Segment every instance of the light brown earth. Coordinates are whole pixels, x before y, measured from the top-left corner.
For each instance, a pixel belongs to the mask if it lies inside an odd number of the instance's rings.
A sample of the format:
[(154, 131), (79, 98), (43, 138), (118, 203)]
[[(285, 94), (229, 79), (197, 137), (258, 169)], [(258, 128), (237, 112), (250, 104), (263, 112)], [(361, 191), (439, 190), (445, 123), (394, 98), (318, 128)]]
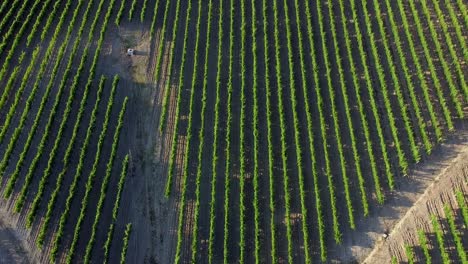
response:
[[(343, 244), (330, 249), (329, 255), (333, 262), (344, 263), (356, 261), (360, 263), (390, 263), (391, 256), (397, 256), (399, 261), (406, 261), (403, 246), (403, 240), (407, 243), (417, 243), (416, 227), (423, 228), (430, 222), (429, 213), (443, 214), (442, 205), (446, 202), (451, 202), (453, 198), (453, 190), (462, 186), (467, 194), (468, 186), (467, 182), (468, 160), (468, 132), (459, 131), (442, 144), (436, 148), (429, 158), (416, 166), (410, 176), (399, 180), (395, 192), (386, 194), (386, 201), (384, 205), (372, 210), (369, 217), (360, 219), (355, 231), (348, 232), (343, 239)], [(390, 234), (387, 239), (382, 238), (385, 232)], [(423, 221), (427, 224), (421, 225)]]

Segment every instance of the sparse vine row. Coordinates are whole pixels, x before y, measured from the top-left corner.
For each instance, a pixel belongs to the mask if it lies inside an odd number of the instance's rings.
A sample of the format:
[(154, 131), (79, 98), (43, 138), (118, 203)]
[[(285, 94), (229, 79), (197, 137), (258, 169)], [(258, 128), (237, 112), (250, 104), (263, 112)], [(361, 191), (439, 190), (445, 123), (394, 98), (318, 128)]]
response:
[(461, 210), (463, 219), (465, 226), (468, 226), (468, 206), (464, 199), (464, 195), (461, 190), (456, 190), (455, 193), (456, 200), (458, 205)]
[(430, 252), (429, 253), (428, 242), (426, 236), (423, 230), (419, 230), (417, 231), (418, 235), (418, 241), (423, 251), (424, 256), (427, 264), (433, 263), (432, 262), (432, 258)]
[[(166, 32), (166, 28), (169, 10), (169, 8), (171, 5), (172, 1), (167, 0), (166, 2), (163, 19), (163, 23), (162, 27), (160, 31), (160, 35), (157, 54), (156, 57), (156, 66), (154, 78), (157, 81), (159, 81), (164, 54), (165, 43), (166, 39), (165, 38)], [(178, 27), (174, 25), (174, 29)]]
[(174, 56), (176, 55), (174, 54), (175, 44), (177, 38), (177, 34), (179, 26), (179, 18), (180, 4), (181, 0), (177, 0), (175, 13), (174, 17), (174, 21), (171, 40), (169, 50), (168, 56), (169, 60), (167, 68), (169, 72), (167, 79), (164, 84), (163, 99), (161, 109), (162, 107), (159, 123), (159, 130), (161, 133), (165, 129), (167, 117), (168, 105), (168, 101), (171, 93), (170, 90), (172, 86), (172, 76), (175, 71), (175, 64), (173, 68)]
[(126, 257), (128, 246), (130, 236), (131, 232), (132, 225), (130, 222), (128, 225), (127, 223), (125, 230), (123, 240), (123, 244), (121, 252), (120, 264), (122, 264), (126, 263)]
[(188, 32), (189, 26), (189, 22), (191, 17), (192, 1), (188, 1), (187, 16), (185, 24), (184, 41), (182, 51), (182, 59), (179, 70), (179, 78), (177, 87), (178, 87), (177, 97), (175, 102), (176, 106), (175, 114), (174, 129), (171, 142), (171, 147), (168, 168), (168, 173), (165, 188), (165, 196), (168, 197), (172, 190), (172, 184), (174, 176), (175, 165), (175, 161), (179, 136), (178, 137), (179, 129), (180, 113), (182, 101), (182, 93), (184, 86), (184, 74), (187, 50)]

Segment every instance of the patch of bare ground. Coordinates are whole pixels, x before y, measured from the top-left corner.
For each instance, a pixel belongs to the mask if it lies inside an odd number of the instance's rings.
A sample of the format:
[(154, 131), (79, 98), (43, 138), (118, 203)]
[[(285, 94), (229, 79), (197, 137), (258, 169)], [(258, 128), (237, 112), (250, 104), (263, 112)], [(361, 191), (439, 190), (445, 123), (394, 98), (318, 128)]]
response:
[(0, 217), (0, 263), (32, 263), (31, 259), (27, 257), (31, 254), (27, 254), (25, 249), (29, 248), (23, 244), (25, 239), (18, 234), (15, 230), (6, 225), (4, 220)]
[[(386, 193), (386, 200), (383, 206), (376, 205), (372, 209), (369, 217), (360, 219), (357, 224), (356, 230), (346, 233), (343, 238), (343, 243), (330, 248), (329, 255), (331, 260), (345, 263), (358, 261), (360, 263), (391, 263), (391, 256), (405, 256), (404, 252), (403, 241), (410, 244), (417, 243), (417, 231), (416, 227), (424, 229), (419, 223), (424, 222), (426, 227), (430, 226), (430, 214), (443, 214), (443, 204), (453, 200), (453, 191), (463, 185), (466, 193), (466, 183), (467, 179), (466, 172), (468, 168), (468, 131), (465, 129), (457, 131), (434, 150), (430, 157), (415, 166), (409, 177), (401, 177), (397, 179), (397, 186), (395, 191)], [(387, 238), (382, 235), (389, 234)]]

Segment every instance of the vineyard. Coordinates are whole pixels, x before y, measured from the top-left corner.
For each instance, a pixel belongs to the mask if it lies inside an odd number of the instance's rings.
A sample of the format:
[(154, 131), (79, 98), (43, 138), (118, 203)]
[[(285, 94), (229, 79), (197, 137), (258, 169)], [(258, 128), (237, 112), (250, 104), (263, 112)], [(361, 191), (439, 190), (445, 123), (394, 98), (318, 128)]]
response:
[(468, 4), (461, 0), (337, 0), (333, 1), (283, 0), (55, 0), (0, 0), (0, 231), (8, 229), (10, 244), (19, 244), (16, 249), (0, 245), (0, 262), (14, 263), (441, 263), (466, 263), (468, 247), (468, 164)]

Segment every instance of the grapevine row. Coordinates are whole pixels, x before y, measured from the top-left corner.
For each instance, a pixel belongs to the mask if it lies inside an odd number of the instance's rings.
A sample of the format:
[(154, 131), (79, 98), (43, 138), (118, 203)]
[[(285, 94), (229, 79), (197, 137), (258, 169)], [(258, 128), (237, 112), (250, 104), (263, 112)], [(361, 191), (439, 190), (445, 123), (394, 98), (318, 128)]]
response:
[[(21, 66), (16, 66), (10, 76), (7, 82), (7, 83), (4, 87), (4, 89), (0, 99), (0, 110), (2, 109), (6, 102), (9, 96), (9, 94), (16, 80), (16, 78), (18, 74), (21, 70)], [(22, 54), (20, 56), (20, 61), (24, 60), (25, 54), (23, 51)], [(21, 63), (22, 62), (18, 63), (21, 64)], [(0, 141), (1, 143), (1, 139)]]
[(233, 81), (233, 62), (234, 34), (234, 0), (230, 0), (230, 4), (229, 8), (230, 12), (229, 17), (230, 17), (229, 28), (229, 59), (228, 72), (227, 95), (227, 102), (226, 106), (227, 112), (226, 122), (225, 147), (225, 168), (224, 175), (225, 179), (224, 192), (224, 215), (223, 219), (224, 223), (223, 246), (223, 264), (228, 264), (229, 253), (229, 249), (228, 244), (230, 238), (229, 233), (229, 220), (230, 216), (229, 212), (230, 210), (229, 206), (230, 200), (230, 189), (231, 151), (231, 137), (232, 115), (232, 107)]
[(444, 211), (446, 219), (449, 225), (450, 232), (451, 234), (456, 247), (456, 251), (460, 259), (461, 263), (468, 263), (468, 261), (466, 253), (464, 249), (462, 239), (461, 237), (462, 235), (457, 229), (454, 218), (454, 214), (452, 208), (447, 205), (447, 203), (444, 207)]
[(97, 228), (102, 212), (102, 208), (103, 208), (110, 177), (111, 176), (112, 168), (115, 157), (115, 153), (118, 145), (119, 135), (118, 131), (120, 131), (122, 126), (122, 122), (119, 117), (119, 123), (117, 124), (116, 131), (114, 137), (112, 146), (111, 157), (107, 163), (106, 172), (101, 187), (99, 199), (97, 205), (95, 217), (92, 227), (91, 235), (86, 247), (86, 251), (83, 262), (86, 264), (88, 264), (90, 261), (92, 249), (95, 239)]
[[(343, 182), (348, 213), (348, 218), (350, 226), (353, 230), (355, 227), (355, 222), (353, 213), (354, 209), (350, 196), (349, 188), (349, 184), (344, 157), (341, 135), (337, 110), (335, 93), (332, 81), (331, 71), (330, 53), (327, 47), (327, 42), (325, 34), (324, 24), (322, 12), (323, 12), (320, 1), (317, 1), (317, 9), (319, 20), (319, 24), (321, 44), (325, 65), (327, 84), (327, 88), (329, 96), (334, 130), (334, 138), (335, 136), (340, 162), (340, 166)], [(329, 185), (331, 204), (336, 209), (336, 205), (335, 187), (333, 181), (333, 173), (328, 168), (331, 164), (327, 164), (327, 175), (329, 176)], [(332, 211), (332, 216), (334, 220), (334, 238), (337, 243), (341, 243), (341, 232), (339, 228), (338, 216), (336, 211)], [(335, 30), (333, 21), (331, 21), (332, 31), (333, 33)], [(322, 128), (322, 135), (326, 136), (326, 130)], [(331, 3), (328, 3), (329, 7), (331, 11)], [(325, 142), (324, 139), (324, 148), (326, 148)], [(327, 158), (329, 161), (330, 157)]]
[(171, 194), (171, 189), (174, 176), (174, 170), (176, 154), (178, 140), (179, 126), (179, 118), (182, 100), (182, 91), (184, 87), (184, 72), (186, 59), (187, 47), (188, 33), (189, 23), (191, 16), (192, 1), (188, 1), (187, 16), (185, 26), (184, 39), (182, 51), (182, 59), (179, 70), (178, 91), (177, 95), (176, 104), (174, 128), (174, 132), (172, 136), (171, 148), (170, 153), (168, 169), (168, 176), (165, 187), (165, 196), (167, 197)]
[[(358, 23), (353, 23), (354, 25), (357, 36), (358, 46), (361, 62), (364, 69), (364, 74), (368, 93), (372, 111), (373, 116), (376, 123), (376, 127), (379, 140), (380, 147), (384, 162), (385, 169), (385, 173), (390, 189), (394, 190), (394, 177), (391, 169), (389, 160), (387, 147), (385, 143), (381, 121), (378, 112), (372, 84), (367, 61), (367, 57), (364, 48), (364, 43), (362, 34)], [(351, 0), (351, 5), (353, 21), (359, 21), (357, 13), (356, 4), (354, 0)], [(383, 201), (383, 196), (378, 200)]]
[(133, 13), (134, 14), (137, 2), (137, 0), (133, 0), (131, 4), (131, 5), (128, 16), (128, 21), (131, 21), (133, 17)]
[(286, 230), (288, 262), (291, 263), (293, 262), (292, 253), (292, 232), (290, 214), (290, 208), (289, 177), (287, 169), (286, 138), (286, 123), (284, 111), (283, 96), (283, 86), (281, 78), (280, 44), (279, 37), (278, 7), (277, 4), (278, 0), (274, 0), (273, 4), (274, 18), (274, 36), (275, 58), (275, 65), (277, 86), (278, 108), (280, 123), (281, 137), (280, 135), (281, 146), (282, 166), (283, 176), (283, 185), (285, 208), (285, 218)]
[[(49, 99), (49, 94), (52, 88), (53, 80), (57, 74), (60, 61), (64, 55), (67, 41), (70, 36), (79, 8), (77, 8), (71, 21), (70, 22), (65, 40), (59, 50), (52, 74), (41, 101), (31, 128), (30, 128), (27, 139), (20, 154), (14, 171), (11, 175), (9, 181), (14, 182), (19, 175), (20, 170), (22, 167), (36, 131), (39, 125), (39, 121), (48, 99)], [(39, 72), (37, 74), (37, 78), (33, 86), (33, 91), (38, 89), (39, 84), (42, 79), (56, 42), (59, 33), (69, 9), (71, 0), (69, 0), (65, 7), (52, 39), (49, 43), (45, 56), (41, 63)], [(9, 147), (2, 160), (0, 171), (3, 171), (8, 164), (14, 145), (13, 143)], [(10, 142), (17, 143), (17, 138), (22, 130), (24, 129), (24, 122), (23, 125), (20, 124), (16, 127)], [(57, 93), (54, 105), (52, 109), (51, 113), (57, 111), (55, 109), (58, 104), (62, 90), (60, 88)], [(22, 116), (29, 114), (29, 108), (25, 107)], [(80, 1), (77, 7), (81, 6), (82, 1)], [(78, 42), (77, 38), (76, 42)]]
[[(359, 111), (360, 119), (365, 138), (365, 142), (366, 148), (370, 163), (371, 171), (374, 183), (376, 196), (379, 203), (383, 203), (384, 199), (378, 171), (377, 168), (376, 159), (372, 145), (372, 141), (370, 137), (369, 124), (364, 107), (363, 101), (361, 97), (361, 87), (359, 83), (358, 76), (356, 68), (356, 64), (352, 55), (351, 44), (351, 40), (345, 17), (343, 0), (339, 1), (340, 10), (341, 22), (344, 33), (345, 44), (346, 48), (346, 54), (349, 61), (352, 78), (354, 89)], [(353, 148), (353, 152), (357, 152)], [(353, 122), (349, 122), (350, 125)]]
[[(129, 155), (127, 154), (124, 159), (122, 163), (122, 167), (120, 176), (117, 188), (117, 192), (116, 197), (114, 201), (114, 206), (113, 206), (111, 222), (107, 235), (107, 238), (103, 247), (104, 251), (103, 264), (106, 264), (108, 261), (110, 248), (113, 237), (115, 225), (117, 218), (118, 211), (120, 204), (121, 196), (127, 174), (128, 165), (129, 159)], [(89, 248), (89, 244), (88, 242), (88, 246)]]
[[(88, 203), (89, 203), (89, 197), (90, 193), (93, 189), (93, 183), (96, 176), (98, 164), (99, 164), (103, 144), (107, 131), (108, 122), (109, 118), (106, 118), (107, 123), (106, 121), (103, 125), (98, 141), (98, 146), (96, 151), (95, 156), (94, 162), (85, 187), (85, 192), (81, 202), (81, 208), (79, 216), (75, 227), (72, 241), (66, 257), (66, 263), (72, 263), (74, 256), (77, 244), (79, 240), (80, 235), (80, 231), (85, 215)], [(118, 119), (113, 138), (113, 142), (111, 148), (111, 153), (106, 168), (106, 173), (103, 179), (109, 178), (116, 155), (120, 134), (123, 124), (123, 119), (126, 111), (126, 107), (128, 99), (127, 97), (123, 103), (123, 105), (119, 114)], [(108, 108), (110, 114), (111, 108)], [(106, 117), (108, 116), (108, 112), (106, 112)]]
[[(415, 66), (417, 70), (417, 74), (419, 82), (423, 92), (425, 102), (425, 106), (428, 109), (431, 121), (438, 142), (442, 139), (442, 135), (441, 128), (434, 109), (433, 102), (429, 94), (429, 89), (419, 57), (415, 49), (415, 44), (413, 39), (413, 35), (410, 30), (408, 20), (406, 15), (401, 1), (397, 0), (398, 7), (406, 37), (408, 41), (410, 52)], [(386, 0), (386, 6), (390, 16), (390, 20), (393, 21), (392, 24), (396, 25), (394, 18), (390, 0)], [(394, 36), (398, 36), (397, 30), (395, 29)], [(395, 40), (397, 41), (400, 39), (395, 37)], [(413, 101), (417, 101), (414, 97)], [(432, 73), (431, 71), (431, 76), (433, 76)], [(401, 47), (401, 45), (396, 45), (399, 46)], [(438, 79), (435, 81), (438, 82)], [(427, 152), (427, 146), (426, 149)]]
[[(26, 46), (29, 46), (33, 38), (38, 26), (39, 26), (42, 21), (42, 17), (45, 15), (45, 11), (47, 8), (51, 0), (47, 0), (43, 5), (41, 10), (39, 14), (37, 16), (34, 24), (32, 27), (31, 31), (27, 37)], [(55, 14), (59, 5), (60, 1), (57, 1), (54, 5), (51, 13), (49, 14), (48, 15), (48, 19), (44, 28), (45, 31), (48, 31), (48, 27), (52, 24), (48, 21), (52, 21), (55, 16)]]
[(404, 245), (406, 255), (408, 260), (408, 264), (413, 264), (415, 263), (415, 259), (413, 249), (408, 245)]
[[(437, 24), (441, 26), (444, 38), (446, 40), (448, 49), (450, 54), (452, 63), (455, 67), (462, 90), (465, 96), (465, 101), (468, 101), (468, 84), (465, 79), (463, 71), (460, 64), (460, 60), (454, 48), (454, 43), (451, 36), (446, 22), (438, 3), (434, 3), (435, 10), (437, 15)], [(433, 37), (438, 35), (435, 33), (434, 24), (430, 18), (430, 15), (427, 6), (426, 0), (421, 1), (423, 6), (423, 10), (429, 23), (429, 27), (433, 36)], [(450, 78), (452, 81), (450, 71), (447, 64), (444, 64), (444, 60), (442, 60), (443, 65), (447, 69), (446, 71), (444, 67), (444, 73), (446, 74), (446, 78)], [(436, 48), (441, 57), (443, 55), (441, 47), (439, 42), (436, 43)], [(465, 46), (463, 52), (466, 60), (468, 57), (466, 47)], [(451, 95), (456, 97), (458, 103), (458, 93), (454, 93)], [(461, 106), (456, 105), (458, 111)], [(460, 117), (464, 116), (459, 113)], [(462, 45), (465, 42), (461, 42)], [(454, 25), (458, 25), (457, 23)]]
[[(165, 43), (166, 28), (168, 15), (169, 11), (170, 3), (172, 3), (172, 1), (166, 1), (165, 10), (164, 12), (163, 23), (162, 27), (160, 31), (160, 37), (159, 41), (157, 54), (156, 59), (156, 65), (155, 74), (154, 76), (156, 81), (158, 81), (160, 76), (161, 68), (162, 63), (163, 59)], [(176, 28), (175, 24), (173, 28)], [(171, 45), (173, 44), (172, 42)]]
[[(15, 205), (15, 211), (19, 212), (23, 206), (25, 201), (28, 189), (32, 181), (32, 178), (35, 174), (35, 170), (43, 153), (47, 140), (51, 133), (52, 124), (58, 109), (58, 107), (63, 90), (68, 78), (68, 75), (72, 68), (73, 60), (78, 50), (79, 42), (78, 40), (74, 46), (64, 74), (51, 112), (50, 112), (48, 121), (40, 142), (36, 153), (30, 165), (23, 185)], [(79, 79), (84, 69), (85, 63), (88, 56), (88, 51), (90, 47), (92, 39), (92, 35), (96, 26), (99, 16), (96, 16), (91, 27), (87, 44), (84, 50), (79, 66), (72, 83), (60, 126), (65, 126), (67, 121), (78, 85)], [(92, 65), (89, 78), (93, 78), (95, 66)], [(104, 0), (101, 0), (97, 13), (98, 14), (100, 13)], [(61, 133), (56, 136), (61, 138)], [(93, 64), (95, 64), (97, 58), (95, 58)], [(96, 49), (97, 52), (100, 49)]]
[(254, 255), (255, 263), (259, 264), (261, 259), (260, 252), (260, 215), (258, 202), (259, 190), (259, 157), (258, 159), (259, 151), (259, 138), (258, 97), (258, 83), (257, 79), (258, 75), (257, 56), (257, 26), (256, 28), (257, 19), (255, 5), (256, 0), (251, 0), (251, 30), (252, 42), (253, 72), (253, 82), (252, 86), (253, 96), (253, 135), (254, 141), (253, 148), (254, 152), (253, 165), (253, 191), (254, 225)]
[(216, 190), (218, 162), (218, 143), (219, 122), (221, 102), (220, 89), (221, 89), (222, 55), (223, 43), (222, 39), (223, 35), (223, 0), (220, 0), (219, 5), (218, 32), (217, 68), (216, 83), (216, 90), (215, 113), (213, 129), (214, 132), (213, 137), (212, 166), (211, 177), (211, 187), (210, 210), (209, 240), (208, 251), (208, 261), (210, 264), (213, 263), (213, 251), (215, 236), (215, 219), (216, 215), (215, 211), (217, 190)]
[(179, 25), (179, 19), (180, 1), (182, 0), (177, 0), (176, 7), (175, 15), (171, 40), (170, 44), (168, 57), (169, 57), (168, 67), (169, 73), (168, 77), (166, 81), (163, 97), (162, 106), (161, 105), (162, 110), (161, 115), (159, 122), (159, 131), (161, 132), (164, 130), (166, 123), (168, 107), (168, 102), (170, 95), (170, 89), (172, 85), (172, 76), (175, 66), (173, 68), (175, 42), (177, 37), (177, 32)]
[(202, 105), (200, 113), (200, 127), (198, 133), (198, 139), (199, 143), (197, 148), (198, 152), (197, 157), (197, 167), (195, 183), (195, 206), (194, 210), (192, 236), (191, 246), (192, 252), (191, 261), (195, 264), (197, 255), (198, 243), (199, 217), (200, 205), (200, 190), (202, 171), (202, 162), (204, 146), (205, 128), (205, 117), (207, 96), (208, 74), (208, 64), (210, 43), (210, 39), (212, 24), (212, 0), (208, 1), (208, 11), (206, 39), (205, 49), (204, 66), (203, 72), (202, 97), (201, 101)]
[[(421, 22), (418, 15), (416, 8), (413, 2), (409, 1), (412, 16), (415, 22), (418, 35), (422, 45), (424, 51), (424, 55), (428, 64), (431, 75), (433, 81), (435, 86), (438, 99), (441, 105), (446, 123), (450, 131), (454, 129), (452, 118), (442, 91), (442, 87), (434, 65), (434, 63), (429, 50), (428, 44), (424, 35)], [(401, 6), (400, 11), (403, 20), (407, 16)], [(401, 0), (397, 0), (398, 4), (402, 6)]]
[(119, 26), (120, 25), (123, 14), (123, 13), (125, 6), (126, 0), (121, 0), (121, 3), (118, 11), (114, 22), (116, 26)]
[(437, 240), (437, 244), (439, 248), (443, 263), (445, 264), (450, 263), (449, 256), (445, 248), (445, 245), (443, 232), (439, 223), (435, 215), (431, 215), (431, 219), (433, 230), (435, 234)]
[(468, 226), (468, 206), (465, 201), (463, 195), (463, 193), (459, 190), (458, 189), (455, 193), (457, 203), (462, 213), (462, 215), (465, 226)]
[[(354, 127), (352, 123), (351, 112), (349, 105), (349, 100), (345, 83), (342, 59), (340, 56), (340, 50), (338, 44), (339, 42), (337, 38), (335, 20), (331, 3), (328, 6), (328, 11), (331, 27), (335, 57), (338, 67), (338, 71), (341, 91), (345, 109), (344, 110), (346, 117), (346, 123), (348, 127), (353, 152), (354, 164), (356, 171), (359, 185), (359, 189), (361, 196), (361, 204), (363, 207), (364, 215), (367, 216), (369, 212), (369, 207), (364, 184), (365, 182), (362, 173), (360, 162), (360, 158), (357, 150)], [(343, 153), (343, 149), (341, 146), (341, 137), (337, 137), (337, 143), (339, 147), (340, 159), (345, 189), (345, 193), (348, 206), (348, 211), (350, 226), (353, 230), (355, 228), (355, 224), (349, 190), (349, 184), (346, 176), (345, 162)], [(338, 122), (335, 125), (335, 134), (340, 134)], [(337, 117), (335, 121), (338, 121)]]
[(153, 15), (151, 24), (150, 33), (150, 41), (151, 43), (154, 35), (155, 35), (155, 31), (158, 11), (159, 5), (160, 0), (157, 0), (154, 7)]
[[(387, 65), (390, 69), (391, 76), (399, 107), (401, 111), (401, 115), (404, 123), (404, 126), (409, 143), (412, 157), (415, 162), (419, 162), (421, 158), (418, 146), (415, 138), (413, 129), (411, 125), (409, 116), (399, 80), (397, 74), (397, 70), (395, 66), (396, 60), (392, 55), (385, 29), (379, 2), (375, 0), (373, 0), (377, 20), (379, 28), (379, 32), (381, 37), (385, 52), (385, 58), (387, 61)], [(390, 100), (388, 97), (388, 91), (386, 88), (384, 94), (384, 99), (389, 115), (392, 113), (390, 119), (393, 124), (394, 129), (396, 129), (395, 122), (391, 108)], [(371, 33), (372, 44), (373, 50), (377, 51), (375, 41), (374, 35)], [(407, 174), (407, 162), (402, 165), (400, 164), (403, 168), (403, 173)], [(383, 70), (379, 61), (377, 69), (380, 74), (383, 74)], [(400, 153), (402, 147), (397, 145), (397, 151), (404, 159), (404, 153)], [(365, 12), (367, 13), (366, 3), (363, 3)], [(376, 59), (378, 59), (378, 53), (375, 53)], [(387, 88), (384, 82), (383, 87)], [(369, 22), (368, 26), (371, 26), (369, 20), (367, 19)], [(397, 139), (396, 142), (400, 142)]]
[(143, 0), (143, 4), (140, 15), (140, 22), (143, 22), (145, 17), (147, 5), (147, 0)]
[[(395, 119), (392, 108), (390, 100), (388, 94), (389, 94), (388, 89), (384, 75), (384, 71), (382, 65), (381, 59), (378, 54), (375, 37), (372, 29), (372, 25), (369, 16), (370, 16), (367, 7), (367, 3), (363, 1), (362, 5), (364, 13), (365, 23), (367, 31), (367, 34), (369, 37), (370, 44), (373, 60), (375, 64), (379, 82), (380, 86), (379, 87), (382, 91), (382, 95), (384, 100), (385, 110), (386, 110), (394, 145), (396, 149), (400, 167), (404, 175), (408, 174), (407, 173), (408, 165), (407, 159), (402, 149), (397, 127), (396, 126)], [(370, 95), (372, 108), (374, 112), (375, 118), (378, 114), (372, 89), (372, 85), (370, 83), (370, 79), (368, 79), (368, 83), (369, 95)], [(396, 90), (400, 90), (399, 83), (395, 74), (392, 73), (392, 80), (394, 84)], [(390, 62), (391, 60), (391, 55), (387, 53), (387, 61)], [(407, 130), (408, 135), (412, 134), (411, 129)], [(378, 12), (376, 15), (377, 16), (381, 15)], [(414, 146), (416, 144), (409, 142)]]
[(120, 264), (123, 264), (127, 262), (125, 261), (127, 252), (129, 238), (130, 236), (132, 224), (130, 223), (126, 225), (126, 227), (123, 239), (123, 244), (121, 252), (121, 257)]
[[(403, 50), (399, 32), (394, 16), (393, 11), (388, 0), (386, 0), (386, 4), (388, 16), (390, 21), (391, 29), (393, 35), (393, 39), (396, 45), (397, 51), (401, 64), (408, 89), (411, 100), (412, 105), (411, 105), (414, 110), (418, 124), (419, 129), (426, 151), (429, 155), (432, 149), (432, 145), (428, 136), (426, 129), (426, 124), (423, 118), (416, 94), (415, 90), (415, 86), (411, 78), (410, 72), (407, 61), (405, 53)], [(400, 104), (400, 106), (403, 116), (407, 115), (408, 110), (405, 103), (402, 107)], [(376, 8), (380, 9), (380, 3), (377, 1), (373, 1)], [(381, 32), (385, 32), (382, 29)], [(408, 117), (404, 117), (405, 120)], [(380, 17), (377, 19), (381, 20)], [(437, 132), (438, 127), (436, 127)], [(419, 72), (418, 75), (420, 77)]]
[(243, 264), (245, 260), (245, 185), (245, 164), (246, 160), (245, 153), (245, 116), (246, 100), (245, 96), (246, 78), (245, 48), (246, 38), (246, 21), (245, 0), (240, 0), (240, 23), (241, 35), (240, 59), (239, 63), (240, 71), (240, 106), (239, 143), (239, 206), (239, 248), (240, 250), (239, 263)]
[[(197, 79), (198, 61), (200, 32), (201, 24), (201, 16), (202, 4), (201, 0), (198, 0), (198, 6), (196, 28), (196, 38), (194, 50), (194, 57), (192, 79), (190, 91), (189, 111), (187, 132), (186, 139), (186, 144), (184, 153), (182, 182), (181, 185), (182, 190), (181, 195), (179, 207), (179, 213), (177, 231), (177, 241), (174, 264), (178, 264), (180, 261), (183, 236), (185, 203), (186, 199), (187, 180), (189, 172), (189, 161), (190, 145), (192, 137), (192, 123), (194, 112), (195, 90), (195, 86)], [(179, 93), (181, 92), (182, 88), (179, 84)], [(182, 102), (178, 100), (178, 108)], [(183, 72), (179, 72), (181, 76), (184, 75)], [(177, 134), (177, 126), (176, 130), (175, 134)]]
[(464, 4), (462, 0), (457, 0), (457, 4), (462, 15), (462, 18), (464, 18), (464, 22), (466, 27), (468, 28), (468, 8), (465, 3)]
[[(321, 261), (326, 261), (326, 249), (324, 233), (325, 229), (325, 225), (323, 220), (322, 205), (318, 180), (318, 172), (316, 154), (314, 147), (314, 136), (312, 128), (312, 119), (311, 110), (308, 102), (310, 102), (309, 91), (306, 86), (303, 86), (305, 107), (306, 107), (306, 114), (308, 126), (307, 125), (309, 144), (309, 150), (311, 157), (312, 172), (314, 188), (314, 196), (318, 230), (318, 235)], [(305, 1), (305, 10), (307, 26), (307, 39), (310, 46), (310, 60), (312, 61), (313, 73), (313, 80), (314, 90), (317, 96), (317, 100), (320, 120), (321, 125), (319, 126), (323, 129), (322, 125), (323, 121), (322, 105), (323, 103), (318, 91), (320, 85), (319, 81), (317, 57), (313, 38), (311, 9), (310, 6), (309, 1)], [(327, 157), (327, 148), (325, 151), (325, 157)], [(324, 140), (326, 140), (325, 136), (323, 133)]]
[[(460, 44), (464, 58), (465, 61), (468, 61), (468, 49), (461, 27), (463, 26), (459, 24), (452, 2), (445, 0), (445, 5), (449, 12), (449, 15), (457, 37), (458, 41)], [(440, 1), (438, 0), (433, 0), (433, 4), (439, 9)]]
[[(77, 168), (73, 182), (70, 188), (66, 203), (66, 207), (60, 218), (59, 228), (58, 229), (55, 236), (52, 249), (50, 253), (50, 257), (52, 261), (56, 261), (55, 260), (57, 253), (63, 234), (63, 229), (65, 224), (68, 217), (68, 213), (70, 209), (78, 179), (81, 173), (83, 162), (79, 162), (79, 169)], [(95, 73), (97, 62), (102, 46), (109, 19), (112, 12), (113, 7), (115, 0), (111, 0), (108, 7), (101, 29), (99, 38), (92, 63), (89, 71), (89, 75), (88, 84), (92, 79)], [(85, 49), (85, 54), (87, 54), (88, 49), (90, 45), (87, 45)], [(80, 159), (84, 158), (85, 153), (81, 152)], [(97, 21), (98, 15), (93, 22), (93, 26)], [(97, 14), (100, 14), (100, 9), (98, 9)], [(102, 142), (98, 142), (98, 144), (102, 144)], [(126, 102), (124, 100), (124, 105)]]
[(17, 110), (17, 107), (21, 100), (25, 89), (34, 68), (37, 57), (38, 59), (39, 51), (39, 46), (34, 49), (30, 63), (26, 70), (23, 74), (22, 80), (20, 86), (16, 91), (14, 100), (9, 109), (8, 113), (6, 114), (5, 121), (2, 126), (2, 128), (0, 134), (0, 142), (2, 142), (14, 116)]
[(418, 241), (420, 246), (422, 250), (426, 260), (426, 264), (430, 264), (432, 263), (431, 259), (432, 259), (430, 252), (429, 253), (428, 242), (426, 236), (423, 230), (419, 230), (417, 231), (418, 235)]
[[(38, 190), (34, 198), (27, 216), (26, 226), (29, 227), (31, 226), (34, 220), (37, 210), (42, 199), (42, 197), (48, 177), (50, 176), (53, 164), (54, 159), (60, 145), (60, 142), (62, 138), (61, 136), (57, 136), (52, 149), (49, 155), (49, 160), (48, 160), (46, 169), (45, 169), (40, 181)], [(89, 86), (86, 86), (85, 91), (84, 91), (78, 112), (78, 113), (74, 128), (79, 127), (84, 110), (87, 100), (89, 92)], [(90, 121), (91, 124), (94, 125), (97, 108), (100, 98), (104, 84), (105, 80), (104, 76), (102, 76), (99, 85), (96, 102), (94, 106)], [(61, 135), (64, 128), (64, 126), (60, 126), (58, 135)], [(73, 142), (76, 136), (75, 130), (70, 141)], [(56, 182), (61, 183), (61, 179)], [(44, 222), (48, 223), (48, 219)], [(45, 217), (48, 218), (49, 216)]]

